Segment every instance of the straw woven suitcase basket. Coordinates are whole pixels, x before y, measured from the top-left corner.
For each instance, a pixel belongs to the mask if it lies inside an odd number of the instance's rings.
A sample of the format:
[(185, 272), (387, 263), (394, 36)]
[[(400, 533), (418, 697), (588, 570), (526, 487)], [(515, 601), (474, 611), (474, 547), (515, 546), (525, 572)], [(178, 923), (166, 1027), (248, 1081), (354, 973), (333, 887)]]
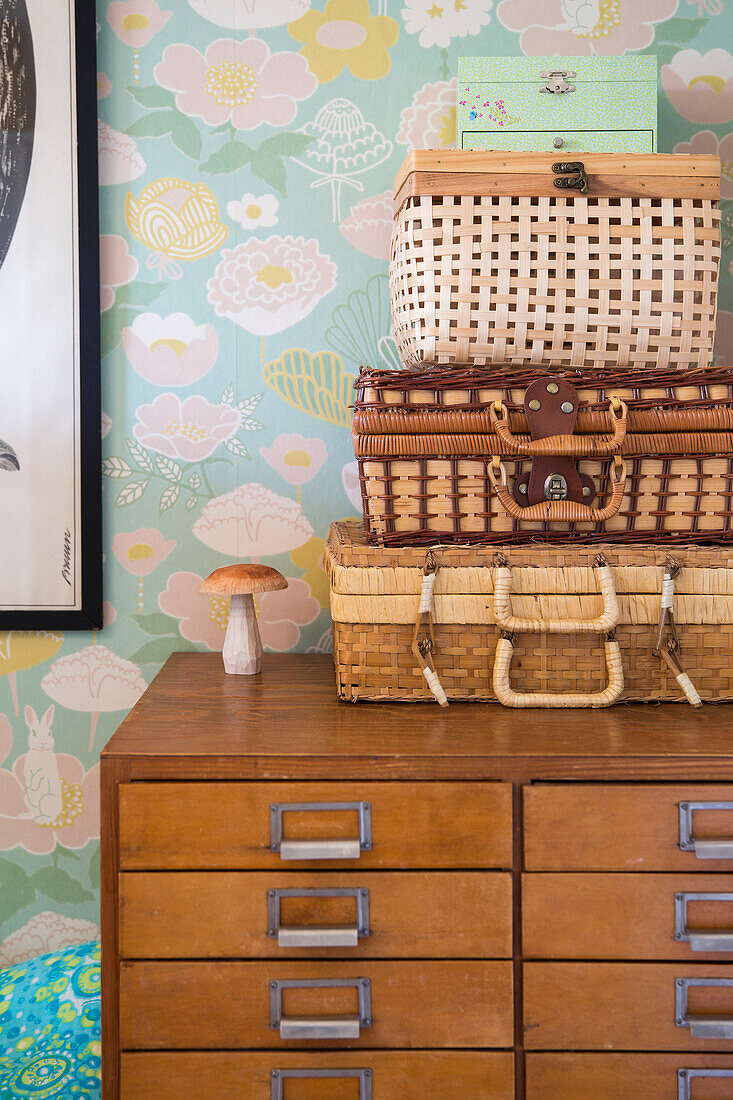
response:
[(461, 543), (564, 542), (722, 543), (733, 540), (733, 369), (713, 368), (691, 372), (664, 370), (554, 372), (525, 368), (515, 370), (435, 368), (392, 372), (363, 369), (358, 379), (354, 418), (354, 444), (360, 472), (365, 529), (370, 539), (383, 545), (423, 545), (437, 541)]
[(425, 364), (528, 366), (559, 368), (691, 368), (708, 366), (712, 361), (720, 244), (720, 160), (715, 156), (579, 153), (572, 162), (559, 161), (558, 154), (450, 151), (412, 151), (395, 178), (395, 218), (390, 267), (390, 287), (394, 333), (401, 360), (407, 367)]
[(604, 706), (618, 699), (628, 701), (692, 700), (733, 700), (733, 551), (692, 546), (670, 550), (666, 547), (609, 545), (596, 547), (552, 546), (381, 548), (368, 544), (358, 521), (341, 521), (331, 526), (324, 559), (331, 587), (334, 657), (339, 695), (346, 700), (418, 702), (440, 697), (430, 673), (449, 700), (501, 701), (510, 706)]

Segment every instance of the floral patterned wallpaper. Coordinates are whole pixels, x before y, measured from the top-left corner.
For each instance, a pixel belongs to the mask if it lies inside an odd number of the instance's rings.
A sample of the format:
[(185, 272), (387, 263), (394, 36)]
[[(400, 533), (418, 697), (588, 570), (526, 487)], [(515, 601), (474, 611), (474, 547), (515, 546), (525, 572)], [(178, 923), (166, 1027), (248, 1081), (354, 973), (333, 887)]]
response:
[(289, 588), (258, 599), (263, 642), (269, 650), (329, 650), (328, 590), (320, 560), (330, 520), (359, 511), (358, 486), (349, 437), (351, 384), (359, 364), (397, 365), (390, 329), (386, 269), (392, 214), (391, 183), (408, 147), (447, 147), (453, 140), (456, 64), (460, 55), (656, 53), (661, 66), (659, 147), (663, 151), (719, 152), (724, 162), (724, 258), (718, 351), (733, 363), (733, 54), (720, 43), (731, 42), (733, 7), (717, 0), (97, 0), (101, 217), (106, 628), (98, 636), (0, 633), (0, 965), (94, 934), (98, 908), (98, 752), (173, 649), (220, 650), (228, 611), (225, 601), (198, 594), (200, 579), (219, 566), (240, 559), (264, 559), (290, 577)]

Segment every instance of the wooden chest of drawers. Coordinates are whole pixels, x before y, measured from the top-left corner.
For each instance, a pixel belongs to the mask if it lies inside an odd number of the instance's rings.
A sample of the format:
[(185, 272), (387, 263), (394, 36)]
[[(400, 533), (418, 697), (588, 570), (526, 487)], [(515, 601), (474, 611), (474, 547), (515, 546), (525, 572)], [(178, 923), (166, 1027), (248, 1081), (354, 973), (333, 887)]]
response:
[(337, 702), (329, 659), (310, 656), (269, 656), (261, 677), (225, 677), (218, 655), (176, 654), (103, 752), (103, 1099), (312, 1100), (508, 1100), (731, 1099), (733, 1086), (733, 709), (632, 706), (600, 712), (510, 712), (494, 706), (350, 705)]

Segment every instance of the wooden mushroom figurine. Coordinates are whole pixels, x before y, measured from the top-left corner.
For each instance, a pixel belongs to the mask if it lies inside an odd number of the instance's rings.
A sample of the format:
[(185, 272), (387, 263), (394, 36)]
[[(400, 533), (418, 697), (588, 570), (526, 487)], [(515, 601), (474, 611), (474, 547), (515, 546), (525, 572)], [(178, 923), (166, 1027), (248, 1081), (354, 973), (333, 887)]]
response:
[(288, 582), (276, 569), (264, 565), (252, 563), (227, 566), (215, 570), (200, 586), (200, 592), (231, 596), (230, 612), (222, 654), (225, 670), (227, 674), (253, 675), (260, 672), (263, 652), (253, 598), (253, 594), (285, 589)]

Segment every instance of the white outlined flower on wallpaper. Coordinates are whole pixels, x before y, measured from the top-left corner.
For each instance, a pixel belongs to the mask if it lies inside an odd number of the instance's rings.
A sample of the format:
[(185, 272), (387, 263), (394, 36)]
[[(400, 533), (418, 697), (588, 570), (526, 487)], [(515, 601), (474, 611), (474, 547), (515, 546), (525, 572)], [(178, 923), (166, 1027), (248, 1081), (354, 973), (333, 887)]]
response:
[(0, 969), (21, 964), (39, 955), (50, 953), (99, 939), (100, 931), (98, 925), (83, 919), (69, 917), (53, 911), (47, 910), (35, 915), (19, 928), (7, 936), (0, 944)]
[(98, 149), (99, 183), (104, 186), (130, 182), (145, 172), (146, 164), (139, 151), (137, 144), (133, 138), (114, 129), (99, 118), (98, 123)]
[(525, 55), (617, 55), (643, 49), (654, 41), (655, 25), (671, 17), (677, 10), (679, 0), (542, 0), (502, 0), (497, 9), (497, 18), (507, 29), (521, 33), (520, 46)]
[(192, 532), (203, 544), (222, 554), (234, 557), (258, 558), (288, 552), (302, 545), (313, 536), (313, 528), (297, 502), (279, 495), (259, 483), (248, 483), (209, 502), (202, 510), (201, 516), (193, 525)]
[(286, 329), (307, 317), (322, 298), (332, 290), (336, 282), (336, 265), (321, 251), (316, 239), (273, 236), (263, 240), (252, 238), (238, 245), (234, 250), (222, 250), (220, 262), (208, 284), (208, 298), (219, 316), (224, 316), (249, 332), (261, 336), (268, 336)]
[(703, 130), (696, 133), (689, 142), (681, 142), (675, 145), (673, 151), (675, 153), (698, 155), (710, 154), (720, 156), (721, 160), (721, 198), (725, 200), (733, 198), (733, 133), (728, 133), (719, 141), (714, 132), (710, 130)]
[(661, 80), (665, 92), (676, 111), (685, 118), (693, 122), (713, 124), (725, 123), (733, 119), (733, 57), (729, 51), (721, 48), (715, 48), (703, 54), (693, 48), (677, 52), (669, 64), (661, 67)]
[(92, 644), (75, 653), (65, 655), (53, 662), (48, 672), (41, 681), (41, 687), (53, 701), (73, 711), (91, 713), (89, 752), (92, 748), (99, 714), (130, 709), (138, 700), (147, 686), (135, 664), (119, 656), (103, 645)]
[(115, 288), (128, 284), (134, 279), (138, 271), (138, 264), (136, 259), (130, 254), (127, 242), (123, 237), (115, 234), (102, 234), (100, 238), (100, 309), (102, 313), (111, 308), (115, 300)]
[(332, 100), (319, 111), (315, 119), (304, 126), (300, 132), (315, 139), (302, 154), (293, 157), (294, 161), (318, 177), (311, 184), (312, 188), (330, 186), (332, 201), (332, 217), (335, 222), (341, 222), (341, 191), (345, 185), (363, 193), (364, 186), (358, 176), (384, 162), (391, 155), (393, 144), (371, 123), (366, 121), (362, 113), (354, 103), (347, 99), (339, 97)]
[(311, 0), (188, 0), (192, 9), (204, 18), (217, 25), (236, 30), (268, 28), (284, 24), (301, 17), (310, 9)]
[(493, 0), (406, 0), (401, 13), (407, 33), (419, 35), (418, 41), (421, 46), (428, 48), (434, 46), (445, 48), (449, 46), (453, 38), (477, 34), (490, 23)]
[(391, 189), (379, 195), (363, 199), (352, 207), (349, 216), (340, 224), (340, 231), (347, 241), (366, 255), (387, 261), (389, 257), (393, 225), (394, 203)]
[(451, 80), (425, 84), (416, 92), (410, 105), (402, 109), (400, 117), (400, 125), (395, 142), (417, 149), (455, 148), (456, 102), (456, 77)]
[(202, 119), (208, 126), (217, 127), (229, 121), (239, 131), (251, 131), (263, 124), (285, 126), (295, 119), (300, 101), (307, 99), (316, 91), (318, 84), (305, 59), (292, 51), (271, 52), (265, 40), (250, 36), (240, 42), (230, 39), (219, 39), (211, 43), (203, 54), (190, 45), (178, 44), (167, 47), (154, 71), (155, 79), (159, 85), (175, 93), (176, 105), (183, 114)]
[(215, 328), (210, 324), (196, 325), (189, 315), (179, 312), (164, 317), (152, 312), (137, 314), (131, 326), (122, 329), (122, 342), (129, 362), (138, 374), (153, 385), (161, 387), (184, 387), (198, 381), (210, 371), (218, 356), (218, 340)]
[(271, 227), (277, 224), (278, 218), (279, 201), (275, 195), (269, 193), (258, 196), (251, 193), (245, 193), (240, 200), (230, 201), (227, 205), (227, 212), (230, 217), (245, 229), (254, 229), (262, 227)]
[(184, 462), (200, 462), (213, 454), (220, 444), (233, 436), (240, 427), (241, 417), (237, 409), (226, 403), (213, 404), (198, 393), (182, 400), (175, 393), (164, 393), (157, 396), (152, 403), (139, 406), (136, 411), (137, 421), (133, 427), (133, 434), (139, 443), (147, 449)]

